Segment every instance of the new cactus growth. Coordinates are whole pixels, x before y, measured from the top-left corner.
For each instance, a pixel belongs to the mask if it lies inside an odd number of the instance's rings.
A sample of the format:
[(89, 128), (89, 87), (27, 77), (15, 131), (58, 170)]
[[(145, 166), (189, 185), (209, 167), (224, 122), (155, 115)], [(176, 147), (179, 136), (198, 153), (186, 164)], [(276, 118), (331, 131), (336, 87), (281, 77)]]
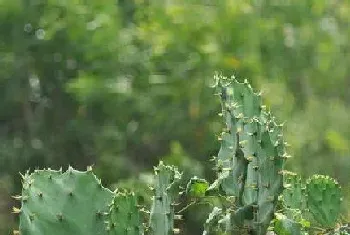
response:
[[(261, 95), (254, 93), (248, 82), (240, 83), (236, 80), (218, 76), (216, 78), (216, 85), (219, 90), (222, 106), (222, 113), (226, 126), (224, 131), (221, 136), (222, 143), (218, 156), (218, 180), (221, 187), (226, 194), (236, 196), (236, 208), (249, 207), (253, 207), (253, 220), (249, 223), (253, 234), (265, 234), (268, 227), (272, 219), (275, 208), (278, 195), (283, 191), (283, 175), (284, 163), (287, 156), (282, 131), (282, 125), (277, 125), (271, 113), (267, 113), (261, 103)], [(246, 214), (246, 219), (250, 216)]]
[(65, 172), (50, 170), (37, 170), (31, 174), (26, 173), (23, 177), (23, 185), (21, 201), (22, 205), (20, 209), (20, 222), (19, 231), (21, 235), (63, 235), (75, 235), (79, 234), (90, 235), (107, 235), (104, 222), (104, 213), (108, 211), (108, 204), (112, 201), (113, 193), (109, 190), (103, 187), (91, 170), (84, 172), (78, 171), (70, 168)]
[(333, 179), (327, 176), (319, 175), (315, 175), (308, 179), (306, 184), (307, 196), (307, 205), (315, 220), (325, 227), (333, 227), (337, 220), (338, 216), (340, 212), (341, 198), (341, 190), (339, 184)]
[(137, 203), (137, 198), (134, 193), (128, 192), (117, 192), (110, 207), (108, 215), (107, 229), (109, 235), (140, 235), (144, 233), (143, 228), (143, 221), (142, 216)]
[(174, 226), (174, 220), (175, 216), (174, 207), (174, 202), (179, 193), (179, 182), (181, 178), (181, 175), (175, 167), (167, 166), (160, 162), (158, 166), (155, 169), (154, 188), (154, 192), (152, 208), (150, 213), (149, 230), (152, 235), (169, 235), (174, 234), (175, 229)]

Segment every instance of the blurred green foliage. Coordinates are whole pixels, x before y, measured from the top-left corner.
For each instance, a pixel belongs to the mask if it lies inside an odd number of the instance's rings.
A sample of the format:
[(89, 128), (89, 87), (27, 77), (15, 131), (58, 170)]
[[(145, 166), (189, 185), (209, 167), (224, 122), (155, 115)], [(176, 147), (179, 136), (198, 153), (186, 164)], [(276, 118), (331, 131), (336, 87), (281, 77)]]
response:
[[(84, 0), (0, 0), (0, 202), (0, 234), (7, 234), (15, 221), (9, 213), (13, 202), (9, 196), (20, 191), (19, 174), (29, 168), (49, 166), (55, 167), (71, 165), (79, 169), (94, 163), (97, 173), (107, 185), (140, 184), (139, 172), (150, 172), (160, 157), (165, 156), (166, 161), (179, 165), (186, 173), (211, 176), (209, 158), (217, 153), (219, 146), (215, 136), (223, 128), (218, 113), (220, 106), (209, 86), (215, 70), (229, 76), (233, 74), (240, 78), (248, 78), (253, 85), (262, 89), (265, 101), (281, 121), (286, 120), (286, 138), (291, 145), (289, 152), (294, 156), (289, 165), (290, 169), (300, 171), (305, 176), (315, 173), (328, 174), (338, 179), (346, 196), (344, 205), (350, 205), (350, 42), (350, 2), (346, 0), (250, 0), (224, 0), (216, 1), (194, 0)], [(196, 221), (191, 228), (186, 228), (189, 234), (198, 234), (201, 222)], [(348, 206), (343, 210), (350, 217)], [(191, 216), (190, 220), (200, 220)]]

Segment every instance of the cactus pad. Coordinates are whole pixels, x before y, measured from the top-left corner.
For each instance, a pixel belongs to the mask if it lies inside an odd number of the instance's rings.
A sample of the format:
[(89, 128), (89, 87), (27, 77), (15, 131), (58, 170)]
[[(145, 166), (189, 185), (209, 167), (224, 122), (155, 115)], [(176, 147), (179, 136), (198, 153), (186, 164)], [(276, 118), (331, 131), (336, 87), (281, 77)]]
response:
[(49, 170), (37, 170), (31, 174), (26, 173), (23, 177), (22, 204), (20, 211), (20, 223), (19, 230), (21, 235), (63, 235), (61, 234), (70, 235), (104, 235), (106, 232), (104, 221), (104, 213), (108, 211), (108, 204), (113, 200), (113, 193), (109, 190), (104, 188), (99, 181), (91, 171), (82, 172), (70, 168), (65, 172)]
[(337, 220), (340, 212), (341, 200), (341, 189), (338, 183), (333, 179), (328, 176), (318, 175), (314, 175), (308, 179), (306, 184), (307, 196), (307, 205), (315, 220), (321, 224), (326, 227), (333, 227)]

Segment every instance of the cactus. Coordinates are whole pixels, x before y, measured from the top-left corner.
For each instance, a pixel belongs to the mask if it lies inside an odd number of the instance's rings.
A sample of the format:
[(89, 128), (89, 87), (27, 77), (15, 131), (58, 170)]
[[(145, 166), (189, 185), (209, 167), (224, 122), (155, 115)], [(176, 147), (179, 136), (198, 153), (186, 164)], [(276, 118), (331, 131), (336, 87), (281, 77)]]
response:
[[(305, 234), (314, 229), (331, 234), (348, 234), (349, 226), (339, 225), (334, 229), (340, 210), (341, 197), (340, 187), (336, 181), (327, 176), (314, 175), (304, 185), (298, 175), (284, 170), (285, 161), (289, 157), (286, 153), (286, 144), (283, 137), (283, 125), (276, 124), (274, 116), (262, 105), (261, 96), (255, 93), (247, 81), (240, 83), (234, 79), (216, 76), (216, 86), (221, 97), (222, 113), (226, 126), (219, 138), (221, 145), (216, 162), (217, 178), (211, 186), (205, 179), (194, 177), (188, 182), (185, 192), (192, 201), (177, 213), (182, 212), (192, 205), (213, 196), (220, 207), (214, 207), (204, 225), (203, 235), (220, 234), (264, 235), (272, 224), (275, 234)], [(21, 200), (21, 209), (14, 209), (14, 213), (20, 213), (20, 227), (14, 234), (29, 235), (63, 234), (106, 235), (124, 234), (129, 235), (169, 235), (179, 233), (179, 229), (175, 228), (174, 221), (177, 216), (174, 209), (177, 198), (180, 193), (180, 185), (181, 176), (176, 167), (166, 166), (161, 161), (155, 169), (152, 204), (147, 227), (143, 222), (143, 216), (134, 193), (123, 191), (112, 192), (103, 187), (91, 170), (77, 171), (70, 167), (67, 171), (37, 170), (32, 174), (26, 173), (23, 177), (22, 195), (14, 198)], [(322, 225), (322, 229), (310, 225), (313, 219)], [(275, 213), (276, 209), (280, 204), (282, 209)], [(282, 198), (282, 203), (278, 204), (278, 198)]]
[(308, 179), (306, 184), (307, 198), (307, 204), (308, 208), (316, 221), (322, 225), (326, 227), (333, 227), (337, 220), (340, 212), (341, 198), (341, 190), (338, 182), (328, 176), (318, 175), (314, 175)]
[(305, 204), (305, 199), (305, 185), (301, 182), (301, 177), (294, 173), (289, 173), (285, 178), (283, 196), (283, 200), (284, 206), (288, 208), (304, 210), (306, 205)]
[(111, 205), (110, 204), (110, 209), (108, 214), (107, 229), (109, 235), (117, 235), (121, 234), (126, 235), (140, 235), (144, 233), (143, 228), (141, 212), (139, 211), (139, 207), (137, 203), (137, 198), (134, 193), (126, 192), (117, 192)]
[(302, 183), (301, 178), (296, 174), (290, 172), (285, 179), (285, 189), (283, 192), (283, 214), (289, 219), (295, 222), (297, 222), (306, 227), (305, 225), (310, 225), (310, 220), (312, 223), (316, 222), (322, 225), (323, 228), (330, 228), (334, 227), (339, 215), (341, 199), (341, 192), (337, 182), (328, 176), (314, 175), (307, 180), (306, 185)]
[(75, 170), (70, 167), (66, 172), (50, 170), (37, 170), (31, 174), (26, 173), (23, 177), (23, 186), (21, 200), (22, 205), (19, 211), (20, 217), (19, 233), (22, 235), (63, 235), (75, 235), (79, 234), (92, 235), (102, 235), (107, 234), (104, 222), (104, 215), (108, 210), (108, 204), (112, 201), (113, 193), (109, 190), (103, 187), (91, 170), (83, 172)]
[[(284, 162), (288, 155), (285, 152), (285, 144), (282, 133), (282, 125), (277, 125), (271, 113), (266, 112), (264, 106), (261, 105), (261, 95), (254, 93), (248, 82), (240, 83), (236, 80), (220, 76), (216, 76), (216, 86), (219, 90), (222, 106), (222, 115), (225, 121), (226, 127), (220, 138), (222, 141), (220, 150), (218, 156), (218, 183), (226, 195), (231, 195), (236, 197), (236, 207), (240, 208), (249, 206), (253, 208), (253, 219), (249, 225), (254, 234), (265, 234), (271, 220), (272, 220), (278, 196), (283, 191), (283, 176)], [(251, 215), (245, 214), (245, 219)], [(234, 219), (237, 216), (232, 215)]]
[(174, 220), (175, 216), (174, 207), (174, 202), (179, 193), (179, 182), (181, 178), (181, 175), (175, 167), (167, 166), (160, 162), (156, 168), (155, 166), (154, 192), (152, 208), (150, 213), (149, 230), (152, 235), (167, 235), (174, 234), (174, 231), (178, 231), (174, 227)]

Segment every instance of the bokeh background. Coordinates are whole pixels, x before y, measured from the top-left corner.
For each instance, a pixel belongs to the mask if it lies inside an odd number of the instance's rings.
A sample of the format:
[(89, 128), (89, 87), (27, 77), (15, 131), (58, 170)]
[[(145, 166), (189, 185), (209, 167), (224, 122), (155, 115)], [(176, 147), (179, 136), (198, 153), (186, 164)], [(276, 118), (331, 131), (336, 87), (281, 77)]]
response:
[[(19, 172), (42, 167), (65, 168), (70, 165), (82, 170), (93, 163), (95, 171), (108, 187), (137, 187), (137, 193), (144, 195), (147, 204), (147, 188), (153, 168), (160, 159), (178, 166), (187, 178), (193, 175), (213, 179), (212, 163), (208, 161), (219, 149), (217, 136), (223, 126), (219, 116), (220, 104), (210, 84), (216, 71), (228, 76), (234, 75), (240, 80), (247, 78), (255, 88), (262, 91), (264, 100), (281, 122), (285, 122), (285, 136), (290, 145), (288, 152), (294, 157), (288, 162), (288, 168), (306, 177), (314, 173), (327, 174), (337, 179), (343, 187), (344, 197), (343, 216), (350, 219), (350, 8), (349, 0), (141, 0), (0, 0), (0, 234), (9, 234), (17, 222), (10, 210), (14, 204), (11, 196), (20, 193), (21, 185)], [(205, 210), (199, 213), (189, 210), (185, 215), (184, 234), (200, 234)]]

